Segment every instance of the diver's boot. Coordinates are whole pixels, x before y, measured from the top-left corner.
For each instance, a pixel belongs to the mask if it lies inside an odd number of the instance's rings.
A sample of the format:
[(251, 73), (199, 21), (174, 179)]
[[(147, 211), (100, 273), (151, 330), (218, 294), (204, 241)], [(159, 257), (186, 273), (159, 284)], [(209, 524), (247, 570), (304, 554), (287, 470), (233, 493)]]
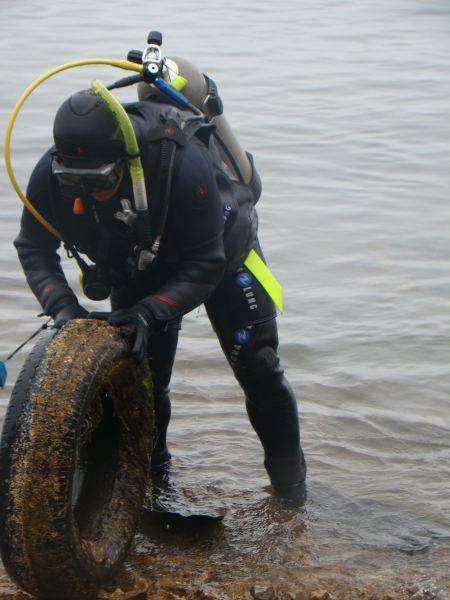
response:
[(172, 456), (167, 446), (160, 451), (156, 451), (155, 452), (156, 448), (153, 450), (151, 458), (151, 464), (152, 468), (162, 468), (166, 466), (170, 461)]
[(296, 401), (287, 381), (283, 379), (283, 396), (279, 393), (259, 401), (259, 406), (246, 398), (246, 408), (252, 425), (258, 435), (264, 449), (264, 464), (270, 479), (271, 483), (275, 490), (281, 493), (292, 487), (304, 485), (307, 470), (305, 458), (300, 445), (300, 431)]
[(276, 491), (282, 494), (293, 492), (305, 483), (307, 468), (305, 458), (300, 447), (298, 451), (294, 455), (286, 456), (265, 456), (264, 465), (270, 478), (271, 484)]

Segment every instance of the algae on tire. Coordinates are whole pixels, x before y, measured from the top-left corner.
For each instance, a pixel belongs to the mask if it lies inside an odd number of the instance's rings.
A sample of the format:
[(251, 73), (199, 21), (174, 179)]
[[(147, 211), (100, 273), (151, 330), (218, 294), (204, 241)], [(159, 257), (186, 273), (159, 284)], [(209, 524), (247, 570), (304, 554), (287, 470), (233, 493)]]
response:
[(105, 322), (93, 320), (73, 320), (60, 330), (47, 333), (34, 348), (16, 382), (5, 419), (0, 448), (0, 550), (7, 573), (26, 591), (44, 600), (81, 600), (95, 595), (98, 589), (108, 583), (123, 563), (129, 551), (137, 526), (148, 481), (154, 429), (153, 401), (150, 372), (147, 361), (139, 368), (129, 356), (129, 344), (118, 329)]

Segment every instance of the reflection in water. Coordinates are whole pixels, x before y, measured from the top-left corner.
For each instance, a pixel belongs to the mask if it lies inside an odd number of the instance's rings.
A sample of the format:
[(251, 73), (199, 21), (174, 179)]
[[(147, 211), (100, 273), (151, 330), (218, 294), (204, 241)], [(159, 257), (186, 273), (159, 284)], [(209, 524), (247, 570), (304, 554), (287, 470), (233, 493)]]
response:
[[(235, 581), (242, 580), (251, 583), (278, 580), (283, 568), (288, 575), (297, 560), (307, 551), (307, 533), (309, 518), (302, 502), (280, 499), (266, 492), (261, 499), (250, 492), (240, 492), (226, 498), (226, 508), (222, 490), (208, 485), (200, 489), (178, 489), (170, 484), (170, 473), (156, 494), (157, 498), (162, 498), (165, 506), (185, 515), (183, 519), (160, 513), (144, 512), (135, 550), (138, 566), (149, 555), (157, 559), (153, 570), (159, 577), (172, 576), (183, 579), (183, 573), (188, 573), (188, 580), (192, 573), (200, 573), (200, 582), (226, 586)], [(218, 522), (204, 516), (223, 515), (224, 519)], [(190, 514), (197, 514), (194, 518), (185, 517)]]
[[(442, 577), (435, 577), (436, 568), (447, 569), (450, 546), (450, 528), (424, 517), (366, 498), (348, 498), (329, 487), (313, 482), (309, 483), (306, 498), (293, 500), (277, 498), (268, 487), (261, 495), (243, 491), (224, 498), (222, 490), (209, 486), (197, 488), (178, 489), (172, 482), (177, 479), (177, 468), (172, 468), (155, 478), (153, 500), (162, 499), (166, 510), (175, 511), (177, 515), (147, 510), (143, 513), (140, 530), (128, 569), (162, 582), (188, 584), (193, 582), (223, 592), (229, 591), (231, 583), (239, 581), (263, 589), (275, 584), (292, 594), (301, 589), (311, 592), (321, 586), (333, 593), (363, 592), (380, 598), (389, 590), (401, 592), (407, 597), (422, 598), (427, 590), (434, 590), (435, 597), (448, 598), (448, 580), (441, 569)], [(212, 515), (225, 515), (222, 521), (213, 520)]]

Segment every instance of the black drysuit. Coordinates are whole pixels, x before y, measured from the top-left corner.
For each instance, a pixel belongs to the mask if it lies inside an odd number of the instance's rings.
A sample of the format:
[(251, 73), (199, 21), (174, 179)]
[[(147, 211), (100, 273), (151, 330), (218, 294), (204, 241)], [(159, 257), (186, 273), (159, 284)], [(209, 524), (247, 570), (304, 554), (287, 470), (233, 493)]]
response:
[[(117, 191), (111, 199), (99, 202), (89, 195), (60, 185), (50, 174), (52, 147), (42, 158), (33, 171), (27, 190), (27, 198), (40, 214), (83, 254), (100, 267), (111, 281), (111, 309), (129, 308), (139, 301), (152, 311), (157, 323), (156, 332), (150, 336), (147, 352), (153, 375), (158, 440), (154, 452), (155, 463), (167, 457), (166, 432), (170, 417), (169, 386), (182, 316), (203, 303), (227, 359), (245, 394), (249, 418), (264, 447), (266, 467), (274, 487), (296, 484), (304, 479), (306, 469), (301, 449), (296, 399), (283, 373), (277, 354), (278, 341), (275, 306), (259, 282), (243, 264), (251, 247), (262, 256), (257, 237), (257, 216), (254, 207), (260, 192), (256, 170), (250, 185), (230, 180), (206, 136), (199, 134), (177, 150), (168, 210), (158, 258), (140, 277), (132, 277), (128, 266), (139, 240), (136, 230), (114, 215), (122, 210), (121, 200), (126, 198), (133, 202), (131, 178), (127, 170)], [(57, 251), (61, 243), (25, 208), (22, 215), (21, 230), (14, 242), (29, 285), (46, 314), (54, 317), (65, 306), (79, 302), (64, 277)], [(149, 111), (155, 115), (156, 123), (163, 121), (165, 105), (142, 102), (125, 106), (131, 118), (141, 152), (152, 224), (160, 221), (160, 207), (155, 205), (154, 193), (160, 143), (150, 131)], [(85, 214), (74, 214), (74, 199), (81, 194)]]

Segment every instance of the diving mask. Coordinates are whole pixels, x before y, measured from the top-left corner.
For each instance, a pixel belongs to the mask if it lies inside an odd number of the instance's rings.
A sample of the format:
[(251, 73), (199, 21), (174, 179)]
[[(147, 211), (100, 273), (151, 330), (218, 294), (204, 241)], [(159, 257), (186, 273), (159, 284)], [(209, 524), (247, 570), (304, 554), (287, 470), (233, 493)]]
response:
[(70, 168), (60, 164), (56, 159), (52, 159), (52, 174), (56, 176), (61, 184), (72, 187), (76, 187), (82, 184), (90, 189), (107, 190), (115, 188), (119, 183), (123, 173), (123, 168), (122, 161), (118, 161), (103, 165), (95, 169)]

